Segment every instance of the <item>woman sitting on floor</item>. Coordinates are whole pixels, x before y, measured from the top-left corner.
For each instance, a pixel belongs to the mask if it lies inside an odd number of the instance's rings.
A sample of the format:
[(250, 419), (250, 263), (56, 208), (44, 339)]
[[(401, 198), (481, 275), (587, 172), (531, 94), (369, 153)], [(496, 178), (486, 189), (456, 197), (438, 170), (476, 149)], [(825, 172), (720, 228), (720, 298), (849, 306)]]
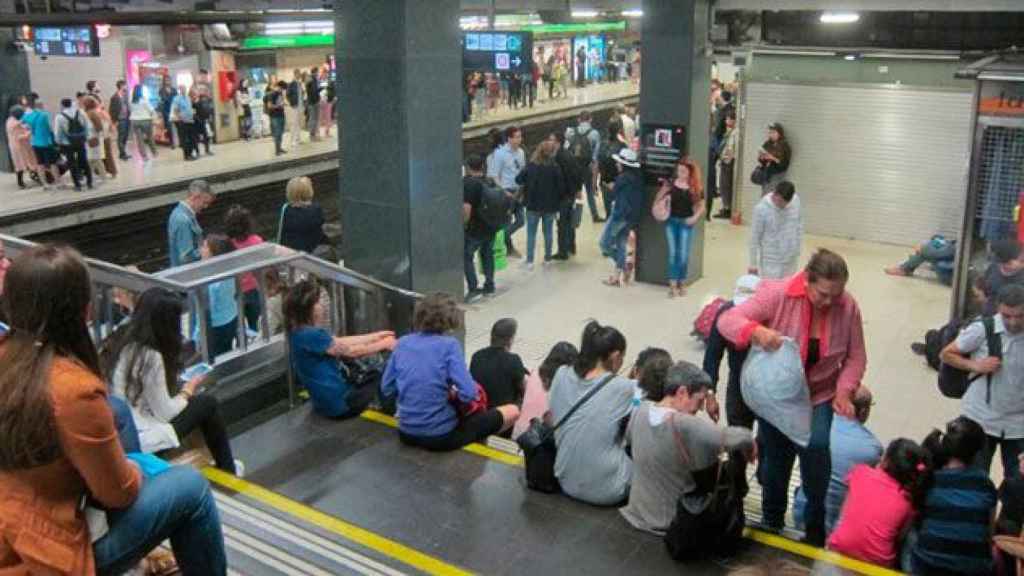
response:
[(342, 373), (339, 361), (344, 358), (353, 359), (393, 349), (396, 343), (394, 332), (384, 331), (363, 335), (336, 337), (320, 326), (327, 324), (327, 313), (320, 299), (321, 288), (315, 279), (307, 279), (296, 284), (286, 294), (283, 308), (288, 334), (292, 364), (297, 380), (310, 394), (314, 411), (329, 418), (349, 418), (361, 414), (379, 394), (375, 381), (350, 382)]
[(403, 336), (399, 341), (383, 375), (382, 394), (388, 397), (397, 396), (399, 419), (399, 437), (403, 443), (433, 451), (448, 451), (457, 449), (512, 427), (519, 416), (519, 408), (512, 404), (502, 405), (495, 408), (476, 411), (460, 418), (454, 403), (464, 406), (479, 400), (479, 388), (468, 371), (461, 344), (449, 333), (459, 328), (461, 322), (456, 302), (452, 296), (441, 292), (427, 296), (417, 304), (414, 314), (414, 333)]
[(117, 332), (103, 352), (105, 370), (114, 395), (128, 402), (138, 429), (142, 451), (152, 453), (178, 448), (182, 440), (196, 429), (200, 430), (218, 468), (232, 474), (243, 473), (241, 462), (233, 458), (228, 436), (216, 397), (208, 392), (197, 393), (205, 380), (205, 375), (197, 376), (179, 386), (183, 342), (181, 321), (184, 307), (181, 298), (164, 288), (150, 288), (139, 297), (129, 323)]
[(627, 434), (633, 457), (633, 473), (628, 505), (619, 510), (624, 518), (637, 529), (662, 534), (667, 530), (676, 513), (676, 504), (683, 496), (683, 503), (693, 515), (700, 515), (711, 501), (711, 492), (700, 492), (694, 472), (711, 467), (717, 462), (722, 452), (742, 451), (751, 459), (754, 452), (754, 441), (750, 430), (742, 427), (720, 427), (708, 419), (697, 416), (710, 392), (711, 378), (694, 364), (682, 361), (672, 365), (669, 359), (659, 358), (645, 365), (640, 383), (646, 398), (631, 418)]
[(544, 418), (549, 419), (548, 410), (548, 394), (555, 374), (560, 367), (567, 365), (572, 365), (578, 356), (578, 351), (574, 344), (562, 341), (558, 343), (551, 349), (539, 368), (528, 377), (520, 414), (513, 430), (512, 437), (516, 438), (528, 429), (532, 418)]
[(591, 322), (584, 329), (579, 357), (573, 366), (563, 366), (556, 374), (548, 397), (552, 422), (559, 422), (594, 386), (601, 386), (555, 433), (557, 452), (554, 471), (564, 493), (579, 500), (597, 505), (609, 506), (623, 503), (628, 495), (632, 466), (622, 441), (622, 421), (631, 414), (634, 394), (634, 381), (617, 374), (622, 368), (627, 340), (617, 329)]

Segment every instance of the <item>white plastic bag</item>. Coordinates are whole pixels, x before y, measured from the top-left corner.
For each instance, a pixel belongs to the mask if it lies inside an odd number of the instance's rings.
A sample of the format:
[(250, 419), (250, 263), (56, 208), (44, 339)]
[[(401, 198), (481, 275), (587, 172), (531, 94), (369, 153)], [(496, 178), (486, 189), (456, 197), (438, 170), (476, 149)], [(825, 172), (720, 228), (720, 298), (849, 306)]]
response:
[(776, 352), (769, 352), (758, 346), (752, 346), (742, 370), (741, 381), (741, 393), (745, 402), (755, 414), (767, 421), (799, 446), (806, 447), (810, 441), (812, 410), (809, 391), (806, 381), (798, 345), (791, 338), (785, 338), (781, 347)]

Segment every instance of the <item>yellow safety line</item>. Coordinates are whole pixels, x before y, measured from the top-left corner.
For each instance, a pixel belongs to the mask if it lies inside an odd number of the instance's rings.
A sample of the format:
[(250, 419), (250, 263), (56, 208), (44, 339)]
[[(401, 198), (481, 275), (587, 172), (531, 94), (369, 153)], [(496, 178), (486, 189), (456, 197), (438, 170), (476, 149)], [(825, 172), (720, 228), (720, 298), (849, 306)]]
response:
[(811, 559), (824, 562), (869, 576), (898, 576), (903, 573), (883, 567), (861, 561), (830, 551), (794, 541), (778, 535), (747, 527), (744, 532), (745, 537), (759, 543)]
[(354, 525), (276, 493), (212, 467), (203, 468), (204, 475), (214, 483), (305, 521), (394, 559), (428, 574), (443, 576), (470, 576), (471, 572)]
[[(525, 466), (523, 458), (479, 443), (474, 443), (463, 447), (465, 451), (509, 465), (521, 468)], [(394, 428), (398, 427), (397, 420), (393, 417), (387, 415), (373, 410), (366, 410), (360, 415), (365, 419)]]
[[(902, 573), (893, 570), (847, 557), (840, 554), (804, 544), (770, 533), (746, 527), (744, 537), (767, 546), (789, 552), (812, 560), (828, 562), (833, 565), (870, 576), (894, 576)], [(524, 467), (523, 458), (475, 442), (463, 448), (465, 451), (513, 466)], [(396, 418), (372, 410), (367, 410), (362, 413), (362, 418), (394, 428), (398, 426)]]

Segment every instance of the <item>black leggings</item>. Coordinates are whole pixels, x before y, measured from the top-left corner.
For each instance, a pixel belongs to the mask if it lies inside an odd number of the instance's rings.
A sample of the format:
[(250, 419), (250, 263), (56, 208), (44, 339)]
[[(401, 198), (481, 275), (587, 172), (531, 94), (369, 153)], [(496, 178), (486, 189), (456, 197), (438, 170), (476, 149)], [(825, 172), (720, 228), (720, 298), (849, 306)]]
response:
[(193, 432), (196, 428), (200, 428), (208, 448), (213, 456), (217, 467), (232, 474), (236, 473), (234, 461), (226, 429), (219, 408), (219, 402), (212, 394), (204, 393), (193, 397), (184, 410), (170, 421), (179, 439), (183, 439)]
[(419, 447), (431, 451), (451, 451), (456, 450), (476, 441), (483, 440), (499, 431), (504, 421), (501, 413), (496, 409), (490, 409), (485, 411), (477, 412), (460, 420), (456, 427), (449, 433), (439, 436), (415, 436), (399, 431), (400, 439), (404, 444)]

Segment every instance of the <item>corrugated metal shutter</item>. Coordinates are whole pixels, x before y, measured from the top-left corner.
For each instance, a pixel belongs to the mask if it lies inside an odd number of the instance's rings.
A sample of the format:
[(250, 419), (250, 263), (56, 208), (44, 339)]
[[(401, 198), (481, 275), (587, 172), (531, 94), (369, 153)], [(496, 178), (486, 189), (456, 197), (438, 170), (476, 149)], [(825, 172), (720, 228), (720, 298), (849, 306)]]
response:
[(939, 232), (955, 239), (962, 223), (970, 149), (972, 93), (901, 87), (802, 84), (778, 82), (750, 82), (747, 89), (741, 189), (745, 214), (760, 199), (761, 189), (750, 182), (749, 176), (756, 165), (757, 151), (766, 138), (767, 124), (780, 121), (793, 148), (793, 159), (787, 178), (794, 183), (802, 202), (807, 233), (912, 246)]

